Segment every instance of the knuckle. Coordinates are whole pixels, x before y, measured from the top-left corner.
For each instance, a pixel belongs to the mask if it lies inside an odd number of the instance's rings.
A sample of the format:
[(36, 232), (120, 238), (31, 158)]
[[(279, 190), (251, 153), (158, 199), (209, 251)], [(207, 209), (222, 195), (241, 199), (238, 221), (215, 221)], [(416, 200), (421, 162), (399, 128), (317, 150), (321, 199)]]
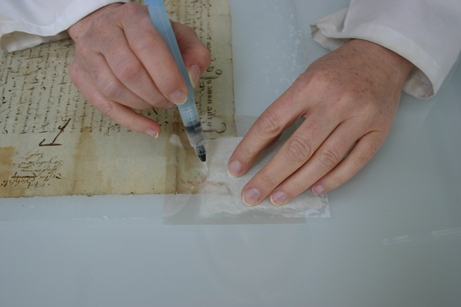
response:
[(116, 108), (114, 103), (111, 103), (107, 101), (103, 101), (96, 105), (95, 106), (102, 114), (109, 117), (110, 118), (112, 118)]
[(380, 109), (379, 107), (380, 103), (378, 100), (373, 99), (369, 98), (371, 99), (362, 99), (362, 103), (360, 104), (363, 114), (369, 114), (374, 115), (374, 116), (379, 114), (381, 110)]
[(262, 184), (262, 186), (267, 187), (275, 187), (277, 184), (277, 182), (273, 179), (277, 177), (275, 176), (271, 176), (267, 174), (264, 173), (260, 175), (260, 178), (259, 178)]
[(253, 144), (249, 144), (246, 142), (241, 142), (236, 150), (237, 156), (241, 157), (239, 158), (246, 161), (253, 161), (255, 158), (256, 153), (255, 150), (254, 146), (251, 145)]
[(140, 70), (142, 68), (140, 63), (136, 61), (128, 61), (130, 62), (120, 63), (118, 69), (120, 77), (123, 80), (130, 80), (134, 79), (138, 75)]
[(373, 147), (375, 146), (366, 148), (361, 152), (357, 155), (357, 163), (361, 166), (365, 165), (367, 162), (371, 160), (377, 150), (378, 149)]
[(298, 137), (294, 137), (294, 138), (288, 141), (287, 150), (286, 152), (288, 157), (289, 161), (298, 162), (304, 162), (308, 160), (311, 155), (312, 150), (310, 145), (308, 141), (300, 138)]
[(153, 80), (158, 89), (163, 93), (168, 93), (173, 91), (181, 87), (181, 75), (172, 72), (169, 66), (166, 66), (164, 62), (154, 62), (151, 66), (151, 70), (154, 71), (155, 75), (153, 78)]
[(356, 169), (360, 169), (365, 165), (371, 160), (378, 150), (380, 146), (380, 141), (377, 139), (370, 142), (366, 143), (366, 145), (361, 147), (361, 148), (355, 155), (354, 163)]
[(131, 34), (130, 41), (130, 46), (132, 50), (137, 51), (141, 50), (152, 49), (152, 41), (151, 39), (152, 35), (150, 31), (150, 28), (143, 27), (140, 23), (139, 29), (135, 35), (135, 33)]
[(100, 83), (99, 87), (102, 94), (106, 97), (112, 100), (115, 100), (120, 96), (121, 92), (121, 87), (115, 82), (109, 78), (104, 78), (104, 80), (100, 82)]
[(281, 127), (279, 117), (275, 112), (268, 111), (259, 119), (258, 123), (258, 127), (261, 132), (265, 135), (270, 136), (275, 136), (279, 134), (281, 130)]
[(357, 155), (355, 163), (355, 169), (361, 169), (371, 158), (372, 157), (367, 154), (363, 153)]
[(338, 151), (337, 151), (333, 149), (329, 148), (328, 149), (322, 150), (319, 155), (318, 159), (326, 168), (330, 169), (337, 165), (341, 160), (342, 158)]

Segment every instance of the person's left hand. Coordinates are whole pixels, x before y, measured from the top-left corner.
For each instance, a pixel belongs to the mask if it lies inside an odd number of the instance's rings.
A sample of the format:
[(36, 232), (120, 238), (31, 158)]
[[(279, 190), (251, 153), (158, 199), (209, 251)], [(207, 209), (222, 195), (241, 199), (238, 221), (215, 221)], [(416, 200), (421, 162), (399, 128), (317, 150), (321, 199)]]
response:
[(300, 118), (305, 119), (271, 161), (265, 166), (247, 183), (242, 192), (243, 202), (248, 205), (256, 205), (269, 196), (272, 203), (276, 205), (285, 204), (310, 187), (314, 194), (321, 194), (336, 188), (356, 174), (373, 156), (386, 138), (399, 103), (403, 85), (412, 67), (411, 63), (388, 49), (363, 40), (352, 40), (341, 47), (314, 62), (281, 97), (274, 102), (257, 120), (237, 147), (229, 160), (228, 171), (231, 176), (240, 176), (247, 172), (261, 152), (275, 142), (284, 130)]

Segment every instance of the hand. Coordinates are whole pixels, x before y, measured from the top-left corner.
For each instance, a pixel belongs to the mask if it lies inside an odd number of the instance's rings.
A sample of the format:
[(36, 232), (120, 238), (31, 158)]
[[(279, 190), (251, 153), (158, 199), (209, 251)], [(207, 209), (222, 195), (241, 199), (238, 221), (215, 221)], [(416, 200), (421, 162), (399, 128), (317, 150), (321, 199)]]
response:
[(275, 141), (281, 133), (299, 118), (304, 120), (270, 162), (243, 187), (242, 196), (245, 205), (256, 205), (269, 196), (274, 205), (283, 205), (310, 187), (315, 195), (324, 193), (336, 188), (355, 175), (372, 157), (385, 140), (398, 106), (403, 85), (412, 68), (412, 64), (393, 52), (378, 45), (362, 40), (352, 40), (341, 47), (314, 62), (281, 97), (276, 100), (257, 120), (237, 147), (229, 160), (228, 168), (230, 176), (240, 176), (248, 170), (261, 152)]
[[(133, 109), (142, 110), (157, 107), (166, 109), (185, 102), (187, 95), (187, 88), (176, 64), (161, 36), (155, 29), (150, 19), (147, 7), (134, 3), (116, 3), (108, 5), (89, 15), (72, 26), (68, 32), (76, 44), (74, 60), (70, 68), (71, 79), (84, 97), (98, 109), (119, 124), (131, 130), (146, 133), (157, 138), (161, 128), (156, 122), (137, 113)], [(191, 27), (172, 22), (173, 28), (193, 85), (197, 83), (210, 61), (210, 54)]]

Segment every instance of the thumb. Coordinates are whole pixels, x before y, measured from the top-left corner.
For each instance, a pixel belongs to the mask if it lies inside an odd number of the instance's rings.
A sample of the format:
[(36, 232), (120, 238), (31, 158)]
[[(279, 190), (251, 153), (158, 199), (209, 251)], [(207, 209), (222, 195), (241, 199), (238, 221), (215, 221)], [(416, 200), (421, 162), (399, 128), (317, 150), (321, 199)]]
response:
[(191, 27), (176, 22), (172, 22), (172, 26), (186, 67), (189, 73), (192, 85), (195, 87), (201, 76), (209, 65), (211, 58), (210, 53), (206, 46), (205, 46)]

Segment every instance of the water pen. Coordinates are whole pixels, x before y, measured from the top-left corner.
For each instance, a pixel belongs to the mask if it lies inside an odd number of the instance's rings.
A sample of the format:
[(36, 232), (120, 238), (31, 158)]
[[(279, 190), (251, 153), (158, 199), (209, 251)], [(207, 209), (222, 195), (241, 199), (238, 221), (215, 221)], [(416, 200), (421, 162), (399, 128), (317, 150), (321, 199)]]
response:
[(195, 102), (194, 90), (191, 83), (190, 79), (178, 46), (176, 38), (173, 31), (169, 17), (162, 0), (145, 0), (145, 3), (148, 7), (150, 17), (154, 26), (165, 42), (178, 67), (187, 86), (188, 92), (187, 101), (183, 104), (177, 106), (189, 140), (191, 145), (202, 162), (206, 162), (206, 153), (204, 145), (204, 141), (205, 139), (196, 107)]

